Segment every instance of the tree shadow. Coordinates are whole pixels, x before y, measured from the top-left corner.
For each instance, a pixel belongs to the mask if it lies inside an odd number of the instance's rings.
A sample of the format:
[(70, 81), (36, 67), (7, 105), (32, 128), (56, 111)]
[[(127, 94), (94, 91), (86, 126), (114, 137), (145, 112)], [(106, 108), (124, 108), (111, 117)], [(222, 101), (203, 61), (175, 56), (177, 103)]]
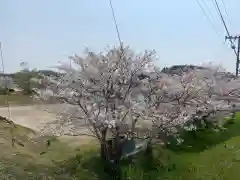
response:
[(166, 147), (167, 148), (175, 152), (175, 153), (196, 152), (200, 152), (213, 147), (230, 139), (237, 136), (240, 136), (240, 120), (233, 121), (231, 120), (222, 127), (224, 128), (218, 129), (213, 129), (213, 127), (209, 127), (199, 128), (197, 130), (193, 131), (182, 131), (180, 135), (180, 136), (184, 141), (183, 143), (179, 144), (177, 144), (176, 140), (172, 140)]
[(177, 166), (176, 165), (175, 158), (174, 154), (170, 151), (168, 151), (157, 144), (152, 144), (152, 145), (148, 147), (147, 151), (143, 152), (141, 152), (135, 156), (134, 156), (123, 161), (122, 164), (123, 170), (127, 168), (128, 172), (124, 177), (123, 180), (135, 179), (142, 180), (149, 179), (153, 180), (157, 180), (161, 177), (166, 173), (176, 170)]
[(157, 175), (159, 175), (157, 167), (158, 165), (157, 159), (154, 158), (152, 152), (150, 151), (148, 152), (142, 152), (132, 157), (122, 160), (119, 167), (119, 172), (114, 171), (114, 169), (110, 169), (113, 167), (113, 164), (107, 163), (103, 161), (100, 157), (95, 154), (98, 152), (88, 152), (81, 155), (77, 155), (74, 157), (58, 164), (56, 164), (55, 178), (58, 179), (64, 178), (69, 177), (78, 179), (83, 180), (107, 180), (105, 179), (118, 180), (120, 176), (122, 180), (136, 179), (136, 178), (140, 180), (144, 179), (148, 179), (157, 180)]
[(111, 166), (108, 164), (101, 159), (97, 152), (93, 151), (95, 152), (87, 152), (83, 154), (79, 154), (63, 162), (57, 163), (56, 162), (56, 166), (55, 177), (58, 178), (63, 176), (61, 175), (66, 175), (69, 177), (82, 180), (101, 180), (112, 179), (114, 180), (114, 174), (110, 172), (107, 168)]

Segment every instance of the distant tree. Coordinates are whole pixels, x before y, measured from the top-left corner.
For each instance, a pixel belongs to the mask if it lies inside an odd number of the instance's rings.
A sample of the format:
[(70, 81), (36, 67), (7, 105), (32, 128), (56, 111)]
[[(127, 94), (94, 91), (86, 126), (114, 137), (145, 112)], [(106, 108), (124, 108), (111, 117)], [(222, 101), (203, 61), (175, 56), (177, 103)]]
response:
[(172, 74), (176, 74), (180, 75), (184, 72), (191, 71), (195, 69), (204, 69), (204, 67), (192, 65), (174, 65), (170, 67), (164, 67), (162, 70), (163, 73)]
[(13, 91), (15, 87), (15, 85), (12, 78), (8, 76), (0, 76), (0, 94), (7, 94)]
[(37, 73), (38, 74), (36, 70), (30, 70), (28, 66), (27, 62), (22, 62), (23, 63), (20, 63), (21, 68), (22, 66), (22, 70), (14, 74), (14, 78), (17, 85), (22, 89), (25, 94), (32, 94), (32, 89), (34, 88), (34, 84), (38, 84), (36, 83), (32, 81), (31, 82), (32, 78), (37, 77)]
[(7, 90), (4, 77), (0, 77), (0, 94), (7, 94)]
[(39, 70), (38, 73), (43, 74), (45, 76), (58, 76), (60, 73), (50, 70)]

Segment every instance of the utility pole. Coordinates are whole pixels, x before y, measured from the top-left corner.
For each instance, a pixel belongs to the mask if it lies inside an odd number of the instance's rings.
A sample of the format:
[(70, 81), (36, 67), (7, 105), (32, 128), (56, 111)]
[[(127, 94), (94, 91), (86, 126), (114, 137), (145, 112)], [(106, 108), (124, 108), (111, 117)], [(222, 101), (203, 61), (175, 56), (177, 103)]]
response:
[(232, 42), (233, 39), (235, 43), (235, 40), (237, 40), (237, 53), (236, 51), (235, 47), (236, 48), (234, 44), (233, 43), (231, 48), (236, 52), (236, 78), (238, 75), (239, 71), (240, 57), (239, 58), (240, 54), (240, 35), (236, 36), (227, 36), (225, 37), (226, 41), (228, 39)]
[(3, 56), (2, 47), (2, 43), (0, 40), (0, 56), (1, 60), (2, 72), (0, 73), (3, 73), (3, 76), (5, 71), (4, 64)]

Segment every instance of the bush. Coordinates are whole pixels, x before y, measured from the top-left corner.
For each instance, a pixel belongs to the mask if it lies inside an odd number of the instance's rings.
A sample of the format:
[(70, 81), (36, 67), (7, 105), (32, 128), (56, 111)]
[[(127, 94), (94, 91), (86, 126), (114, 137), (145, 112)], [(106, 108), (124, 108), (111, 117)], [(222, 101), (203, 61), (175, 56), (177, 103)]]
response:
[(230, 118), (225, 121), (223, 125), (219, 126), (216, 125), (208, 122), (202, 121), (202, 123), (197, 125), (196, 129), (190, 130), (182, 130), (180, 133), (179, 138), (183, 140), (181, 144), (178, 143), (176, 139), (172, 138), (170, 142), (167, 146), (170, 149), (176, 151), (201, 151), (205, 149), (209, 148), (226, 140), (238, 133), (237, 129), (235, 127), (236, 120), (232, 118)]
[(0, 95), (5, 95), (9, 94), (9, 90), (6, 88), (4, 88), (0, 87)]

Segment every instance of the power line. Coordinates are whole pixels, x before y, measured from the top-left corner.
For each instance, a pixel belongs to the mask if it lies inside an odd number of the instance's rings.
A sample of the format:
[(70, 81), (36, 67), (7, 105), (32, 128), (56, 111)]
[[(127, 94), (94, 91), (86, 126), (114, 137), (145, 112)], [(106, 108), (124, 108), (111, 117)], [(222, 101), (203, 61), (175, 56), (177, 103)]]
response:
[(119, 43), (120, 45), (120, 47), (122, 47), (122, 43), (120, 35), (120, 33), (117, 22), (114, 9), (112, 3), (112, 2), (113, 1), (109, 0), (109, 4), (112, 12), (112, 15), (114, 22), (117, 34)]
[(230, 34), (224, 19), (219, 6), (217, 0), (212, 0), (217, 11), (220, 17), (223, 24), (228, 35), (230, 36)]
[(1, 60), (2, 72), (4, 75), (5, 69), (3, 57), (2, 47), (2, 43), (0, 41), (0, 52)]
[[(7, 84), (5, 76), (5, 69), (3, 55), (2, 44), (0, 41), (0, 55), (1, 59), (2, 71), (4, 79), (4, 85), (5, 87), (3, 88), (7, 89)], [(8, 117), (10, 121), (10, 110), (8, 99), (6, 99), (7, 106), (8, 110), (8, 115), (9, 117)]]
[(222, 2), (226, 16), (227, 16), (227, 20), (228, 20), (230, 26), (233, 24), (231, 23), (229, 15), (227, 11), (227, 7), (225, 2), (226, 1), (222, 0)]
[(214, 18), (211, 11), (208, 6), (205, 0), (202, 0), (202, 1), (206, 8), (209, 14), (212, 19), (213, 21), (214, 19)]
[[(218, 3), (217, 0), (212, 0), (215, 7), (220, 17), (226, 31), (228, 36), (230, 37), (231, 36), (226, 24), (226, 23), (223, 16)], [(233, 50), (234, 50), (235, 55), (237, 56), (237, 52), (235, 48), (235, 46), (232, 40), (233, 39), (229, 39), (230, 42)]]
[[(13, 128), (15, 128), (16, 127), (13, 121), (11, 121), (10, 114), (10, 107), (9, 102), (7, 97), (6, 99), (7, 106), (8, 112), (8, 121), (7, 119), (8, 123), (10, 123), (12, 126), (12, 128), (10, 128), (10, 133), (12, 142), (12, 146), (14, 146), (15, 141), (15, 137), (13, 135)], [(5, 69), (3, 55), (2, 44), (0, 40), (0, 55), (2, 68), (4, 80), (5, 89), (8, 90), (7, 88), (7, 84), (5, 76)], [(8, 95), (7, 93), (6, 97)]]
[[(112, 17), (114, 21), (115, 27), (117, 34), (120, 47), (120, 51), (121, 53), (119, 59), (119, 61), (117, 61), (117, 64), (115, 68), (114, 67), (114, 72), (118, 66), (118, 65), (123, 58), (125, 57), (124, 52), (125, 54), (124, 50), (123, 45), (121, 38), (120, 33), (117, 22), (114, 9), (112, 4), (112, 0), (109, 0), (109, 4), (112, 12)], [(111, 78), (111, 76), (108, 77)]]
[(218, 36), (220, 36), (220, 35), (217, 29), (211, 19), (211, 17), (210, 19), (208, 14), (209, 13), (212, 18), (213, 18), (213, 17), (210, 10), (209, 9), (205, 1), (203, 0), (204, 4), (207, 9), (208, 13), (207, 13), (202, 5), (199, 0), (196, 0), (197, 3), (200, 8), (208, 21), (212, 27), (214, 31), (215, 31)]
[[(224, 26), (227, 33), (227, 36), (225, 36), (225, 39), (230, 41), (232, 49), (233, 49), (236, 56), (237, 57), (236, 62), (236, 77), (238, 76), (239, 70), (239, 65), (240, 61), (239, 57), (240, 53), (240, 36), (231, 37), (233, 36), (231, 36), (226, 24), (226, 23), (223, 16), (221, 11), (217, 0), (212, 0), (213, 3), (219, 15)], [(234, 42), (232, 41), (235, 40), (238, 39), (237, 52), (236, 49)], [(222, 0), (223, 4), (225, 2)], [(225, 8), (226, 14), (227, 12)], [(226, 9), (226, 6), (225, 7)]]

